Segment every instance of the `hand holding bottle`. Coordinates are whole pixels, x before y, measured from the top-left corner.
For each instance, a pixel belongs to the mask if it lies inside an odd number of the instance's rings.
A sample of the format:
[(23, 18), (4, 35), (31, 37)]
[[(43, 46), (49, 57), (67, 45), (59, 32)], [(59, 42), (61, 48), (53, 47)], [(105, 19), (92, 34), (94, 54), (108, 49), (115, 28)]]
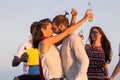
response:
[[(91, 3), (89, 1), (88, 5), (89, 7), (88, 11), (89, 9), (88, 13), (91, 14), (92, 12)], [(88, 18), (88, 21), (91, 22), (93, 21), (93, 16), (92, 16)]]
[[(93, 20), (93, 16), (89, 16), (88, 19), (89, 22), (92, 22)], [(88, 9), (88, 14), (92, 14), (92, 10), (90, 9)]]

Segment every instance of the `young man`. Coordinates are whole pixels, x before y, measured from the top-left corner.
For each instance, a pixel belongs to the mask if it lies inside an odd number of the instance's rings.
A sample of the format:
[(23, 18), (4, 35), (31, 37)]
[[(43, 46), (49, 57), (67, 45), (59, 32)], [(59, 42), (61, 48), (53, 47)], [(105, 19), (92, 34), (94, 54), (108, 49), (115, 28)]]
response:
[[(12, 62), (12, 66), (15, 67), (19, 66), (20, 63), (23, 62), (23, 75), (18, 76), (13, 79), (16, 80), (24, 80), (22, 79), (29, 80), (34, 80), (32, 79), (37, 80), (41, 79), (40, 78), (40, 76), (38, 75), (29, 75), (29, 67), (27, 59), (28, 61), (28, 55), (26, 50), (29, 49), (30, 49), (34, 46), (32, 44), (32, 40), (33, 39), (29, 40), (21, 44), (18, 49), (16, 54), (15, 54), (13, 59)], [(33, 22), (31, 26), (30, 27), (30, 31), (32, 37), (33, 35), (33, 34), (36, 28), (36, 26), (38, 22)]]
[(120, 73), (120, 43), (119, 46), (119, 60), (111, 76), (110, 75), (110, 80), (114, 80), (115, 76), (117, 76), (118, 73)]
[[(81, 38), (77, 35), (73, 33), (73, 34), (70, 35), (65, 38), (62, 43), (61, 50), (61, 56), (63, 67), (64, 73), (67, 80), (87, 80), (87, 71), (89, 63), (89, 60), (85, 51), (83, 43)], [(69, 20), (64, 16), (66, 15), (60, 15), (56, 16), (53, 20), (53, 32), (57, 34), (61, 33), (62, 32), (68, 28), (69, 26)], [(76, 20), (76, 17), (77, 13), (75, 9), (72, 9), (72, 13), (71, 11), (72, 16), (72, 20), (70, 25), (74, 25)], [(92, 18), (92, 15), (91, 16)]]
[[(26, 42), (21, 44), (18, 49), (16, 54), (15, 54), (13, 59), (12, 62), (12, 66), (14, 67), (18, 66), (22, 61), (23, 63), (23, 72), (24, 74), (28, 74), (29, 72), (28, 73), (29, 67), (27, 64), (28, 54), (27, 56), (26, 49), (32, 48), (32, 39), (27, 41)], [(36, 27), (37, 23), (38, 22), (33, 22), (33, 23), (30, 28), (31, 37), (32, 35), (33, 37), (33, 33)]]

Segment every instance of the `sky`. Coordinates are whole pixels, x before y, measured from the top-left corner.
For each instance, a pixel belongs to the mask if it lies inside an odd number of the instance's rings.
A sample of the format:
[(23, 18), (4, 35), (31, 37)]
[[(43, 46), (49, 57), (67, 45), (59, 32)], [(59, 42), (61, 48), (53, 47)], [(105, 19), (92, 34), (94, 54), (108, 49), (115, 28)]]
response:
[[(89, 2), (91, 3), (92, 11), (94, 15), (94, 17), (93, 22), (89, 22), (87, 21), (79, 28), (75, 31), (76, 35), (80, 30), (83, 30), (83, 34), (85, 38), (84, 40), (86, 44), (90, 28), (93, 26), (97, 26), (101, 27), (110, 41), (112, 46), (112, 60), (110, 64), (109, 65), (109, 76), (110, 76), (114, 69), (117, 63), (119, 58), (118, 55), (118, 45), (120, 41), (119, 33), (120, 27), (120, 4), (119, 6), (120, 0), (0, 0), (0, 45), (0, 60), (0, 80), (12, 80), (14, 76), (17, 76), (22, 74), (23, 73), (22, 69), (22, 63), (17, 67), (12, 67), (12, 60), (17, 49), (20, 44), (30, 39), (31, 37), (29, 29), (30, 29), (30, 25), (35, 21), (38, 21), (45, 18), (49, 18), (52, 20), (56, 15), (60, 14), (64, 14), (65, 10), (66, 11), (70, 12), (72, 8), (76, 9), (78, 12), (77, 21), (78, 21), (82, 18), (83, 18), (85, 11), (89, 8), (88, 4)], [(120, 80), (120, 74), (118, 74), (115, 79), (116, 80)], [(71, 15), (69, 15), (68, 18), (71, 19)]]

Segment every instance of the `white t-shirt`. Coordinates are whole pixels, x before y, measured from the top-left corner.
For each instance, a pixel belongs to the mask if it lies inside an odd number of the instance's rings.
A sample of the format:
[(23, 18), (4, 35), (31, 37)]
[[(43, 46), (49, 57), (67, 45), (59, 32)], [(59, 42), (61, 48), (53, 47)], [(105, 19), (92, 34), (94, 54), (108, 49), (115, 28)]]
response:
[[(16, 56), (20, 58), (22, 54), (26, 52), (26, 49), (31, 48), (32, 48), (32, 43), (31, 45), (30, 41), (26, 41), (28, 42), (23, 43), (19, 46), (17, 51), (15, 55), (13, 56)], [(29, 67), (25, 61), (23, 64), (23, 72), (24, 74), (28, 74), (29, 72), (28, 73)]]

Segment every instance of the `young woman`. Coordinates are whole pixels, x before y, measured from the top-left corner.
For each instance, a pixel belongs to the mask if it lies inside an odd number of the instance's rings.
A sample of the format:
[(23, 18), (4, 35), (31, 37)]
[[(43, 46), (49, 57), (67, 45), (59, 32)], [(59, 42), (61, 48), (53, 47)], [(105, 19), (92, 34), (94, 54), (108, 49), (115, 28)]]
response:
[(90, 44), (86, 44), (86, 46), (85, 46), (87, 54), (89, 58), (90, 63), (89, 65), (88, 72), (88, 76), (89, 80), (104, 80), (108, 78), (108, 63), (110, 63), (111, 59), (111, 45), (109, 41), (101, 28), (97, 26), (93, 26), (90, 30), (89, 39), (88, 37)]

